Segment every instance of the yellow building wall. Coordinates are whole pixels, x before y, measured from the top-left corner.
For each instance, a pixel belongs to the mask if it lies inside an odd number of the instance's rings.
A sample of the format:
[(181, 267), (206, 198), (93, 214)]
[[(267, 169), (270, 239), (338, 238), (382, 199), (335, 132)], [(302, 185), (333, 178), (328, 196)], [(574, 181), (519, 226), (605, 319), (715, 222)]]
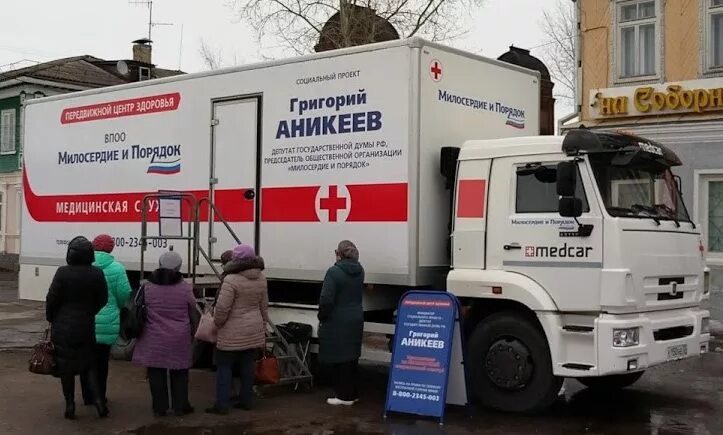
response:
[[(669, 82), (698, 79), (700, 67), (700, 0), (668, 0), (663, 2), (664, 6), (663, 17), (664, 42), (663, 47), (663, 82)], [(582, 65), (582, 120), (589, 120), (589, 90), (599, 88), (607, 88), (611, 86), (610, 73), (610, 66), (613, 60), (610, 50), (615, 36), (614, 30), (611, 26), (615, 3), (608, 0), (580, 0), (581, 11)]]
[(580, 0), (581, 12), (581, 37), (582, 48), (581, 52), (582, 64), (582, 120), (588, 119), (589, 110), (589, 89), (608, 87), (609, 82), (610, 48), (610, 24), (611, 20), (610, 11), (610, 1), (590, 0)]
[(667, 0), (665, 4), (664, 17), (664, 63), (665, 61), (663, 81), (668, 82), (698, 79), (700, 67), (700, 17), (699, 0)]

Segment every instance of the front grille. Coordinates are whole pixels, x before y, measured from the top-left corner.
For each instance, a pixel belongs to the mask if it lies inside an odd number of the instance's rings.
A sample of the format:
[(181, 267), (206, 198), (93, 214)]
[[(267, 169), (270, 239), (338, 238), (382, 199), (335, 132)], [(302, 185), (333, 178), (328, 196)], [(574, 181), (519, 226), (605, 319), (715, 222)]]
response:
[(684, 298), (684, 294), (683, 292), (679, 292), (675, 294), (674, 295), (669, 293), (658, 293), (657, 298), (658, 301), (667, 301), (672, 300), (683, 299)]
[(657, 341), (667, 341), (681, 338), (689, 336), (693, 334), (694, 330), (694, 326), (679, 326), (677, 327), (666, 328), (654, 331), (654, 339)]

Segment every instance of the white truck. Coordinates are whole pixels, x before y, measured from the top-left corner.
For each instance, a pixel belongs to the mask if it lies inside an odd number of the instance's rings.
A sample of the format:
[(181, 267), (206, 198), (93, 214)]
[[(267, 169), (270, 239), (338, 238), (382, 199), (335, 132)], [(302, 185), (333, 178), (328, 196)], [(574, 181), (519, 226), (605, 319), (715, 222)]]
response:
[[(577, 378), (591, 387), (621, 387), (631, 384), (650, 366), (700, 354), (708, 350), (708, 313), (699, 307), (708, 291), (700, 232), (687, 213), (670, 168), (681, 162), (662, 145), (628, 135), (575, 131), (564, 137), (539, 137), (540, 75), (528, 70), (417, 39), (410, 39), (267, 63), (58, 96), (29, 102), (24, 111), (24, 198), (20, 282), (20, 298), (42, 299), (56, 268), (64, 263), (67, 242), (76, 235), (112, 234), (116, 242), (115, 257), (126, 265), (133, 282), (140, 280), (139, 246), (146, 244), (143, 269), (154, 269), (158, 255), (172, 246), (184, 252), (178, 240), (141, 238), (143, 198), (160, 191), (182, 192), (210, 202), (220, 211), (200, 210), (199, 245), (214, 260), (235, 243), (225, 224), (243, 241), (254, 244), (266, 261), (274, 320), (316, 324), (316, 305), (323, 276), (338, 240), (353, 239), (361, 251), (368, 284), (364, 299), (367, 332), (393, 334), (393, 313), (400, 296), (408, 289), (447, 289), (463, 301), (468, 373), (473, 394), (482, 404), (505, 411), (534, 411), (552, 403), (565, 377)], [(149, 200), (149, 231), (158, 233), (158, 200)], [(191, 255), (199, 273), (211, 274), (211, 266)]]

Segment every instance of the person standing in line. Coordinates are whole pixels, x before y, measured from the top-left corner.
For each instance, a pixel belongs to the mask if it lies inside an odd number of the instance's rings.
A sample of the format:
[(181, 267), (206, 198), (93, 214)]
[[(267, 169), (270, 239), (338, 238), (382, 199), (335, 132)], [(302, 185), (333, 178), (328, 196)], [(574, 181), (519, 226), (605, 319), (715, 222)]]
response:
[[(100, 399), (107, 405), (107, 388), (108, 368), (111, 349), (118, 339), (120, 328), (120, 310), (127, 303), (131, 290), (125, 268), (118, 262), (114, 258), (111, 254), (114, 248), (114, 241), (112, 237), (106, 234), (101, 234), (94, 239), (92, 243), (95, 251), (95, 262), (92, 264), (102, 270), (105, 277), (108, 289), (108, 301), (95, 318), (95, 332), (96, 338), (94, 367), (98, 377)], [(94, 404), (95, 400), (90, 387), (90, 381), (87, 374), (81, 375), (81, 383), (84, 402), (86, 406)]]
[[(168, 251), (160, 256), (158, 269), (153, 272), (148, 283), (143, 286), (146, 308), (146, 321), (143, 332), (137, 341), (133, 356), (133, 362), (147, 368), (148, 379), (152, 398), (152, 409), (156, 417), (165, 417), (172, 406), (175, 416), (187, 415), (195, 412), (188, 399), (189, 370), (192, 365), (192, 327), (191, 316), (196, 307), (196, 302), (191, 285), (183, 280), (181, 273), (182, 259), (179, 254), (173, 251)], [(169, 407), (168, 390), (168, 377), (170, 377), (171, 403)]]
[(51, 326), (51, 340), (55, 349), (56, 366), (54, 375), (60, 378), (66, 405), (64, 415), (66, 419), (75, 419), (75, 375), (85, 376), (88, 388), (92, 393), (93, 401), (99, 417), (104, 418), (108, 416), (108, 410), (99, 392), (99, 384), (94, 362), (95, 330), (95, 315), (107, 304), (108, 292), (106, 281), (102, 271), (92, 265), (94, 258), (93, 245), (85, 237), (79, 236), (71, 240), (68, 246), (66, 258), (67, 265), (58, 268), (50, 286), (46, 299), (46, 317)]
[(263, 259), (255, 254), (254, 248), (248, 245), (242, 244), (233, 249), (232, 259), (224, 268), (225, 275), (214, 311), (214, 319), (218, 329), (215, 356), (215, 362), (217, 367), (216, 398), (215, 404), (206, 411), (212, 414), (228, 415), (230, 404), (230, 393), (232, 389), (232, 366), (236, 363), (240, 364), (241, 386), (237, 408), (249, 410), (253, 408), (254, 395), (253, 388), (255, 373), (255, 362), (257, 350), (264, 347), (266, 343), (266, 325), (268, 321), (268, 299), (267, 282), (263, 273), (264, 265)]
[(335, 397), (327, 399), (327, 404), (335, 406), (341, 405), (350, 406), (358, 401), (358, 361), (361, 355), (364, 317), (362, 302), (362, 296), (365, 276), (363, 268), (359, 261), (359, 251), (351, 241), (341, 241), (335, 253), (337, 262), (327, 271), (320, 296), (318, 317), (320, 324), (318, 333), (319, 341), (319, 362), (333, 367)]
[[(230, 400), (235, 403), (238, 403), (240, 399), (240, 396), (233, 384), (238, 380), (239, 385), (241, 385), (241, 375), (240, 366), (237, 362), (232, 365), (232, 386), (230, 396)], [(233, 250), (225, 250), (220, 257), (222, 268), (222, 282), (228, 273), (223, 269), (226, 265), (232, 261), (233, 257)], [(214, 306), (216, 301), (214, 300)]]

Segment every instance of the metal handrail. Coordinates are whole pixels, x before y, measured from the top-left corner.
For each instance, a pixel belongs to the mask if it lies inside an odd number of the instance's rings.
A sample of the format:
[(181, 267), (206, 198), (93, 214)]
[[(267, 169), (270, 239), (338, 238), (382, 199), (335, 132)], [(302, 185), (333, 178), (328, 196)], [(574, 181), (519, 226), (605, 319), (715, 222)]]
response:
[[(235, 233), (231, 227), (225, 219), (220, 211), (216, 206), (210, 199), (209, 197), (205, 197), (198, 200), (198, 205), (199, 215), (202, 204), (208, 203), (210, 210), (214, 213), (209, 213), (209, 238), (213, 237), (213, 232), (211, 222), (216, 220), (217, 215), (219, 220), (225, 227), (232, 237), (233, 237), (237, 244), (241, 244), (241, 241)], [(214, 253), (210, 252), (211, 256)]]
[[(142, 281), (145, 271), (145, 255), (148, 240), (186, 240), (188, 244), (188, 259), (187, 263), (188, 273), (194, 287), (196, 283), (197, 267), (200, 263), (200, 256), (202, 256), (218, 279), (222, 280), (222, 274), (214, 264), (210, 255), (203, 248), (200, 241), (201, 205), (207, 202), (209, 207), (209, 241), (212, 236), (213, 222), (217, 220), (222, 223), (236, 242), (240, 244), (240, 240), (219, 210), (209, 197), (199, 198), (192, 193), (184, 192), (163, 193), (159, 192), (145, 195), (143, 199), (141, 214), (142, 215), (140, 245), (141, 253), (140, 277)], [(188, 236), (148, 236), (148, 225), (149, 201), (154, 198), (159, 200), (163, 198), (179, 198), (191, 207), (190, 218), (188, 224)]]
[(141, 213), (142, 218), (141, 227), (141, 234), (139, 242), (141, 252), (140, 259), (140, 277), (143, 281), (145, 270), (145, 252), (147, 249), (147, 240), (186, 240), (188, 243), (188, 257), (189, 261), (187, 261), (188, 273), (190, 276), (195, 277), (196, 271), (196, 266), (195, 262), (190, 261), (194, 247), (197, 243), (198, 234), (194, 225), (194, 221), (189, 220), (188, 225), (188, 232), (189, 236), (172, 236), (168, 237), (158, 236), (148, 236), (148, 225), (149, 201), (154, 198), (159, 200), (163, 198), (179, 198), (191, 207), (191, 216), (196, 217), (198, 208), (198, 200), (196, 196), (190, 193), (185, 192), (163, 193), (159, 192), (145, 195), (143, 199)]

